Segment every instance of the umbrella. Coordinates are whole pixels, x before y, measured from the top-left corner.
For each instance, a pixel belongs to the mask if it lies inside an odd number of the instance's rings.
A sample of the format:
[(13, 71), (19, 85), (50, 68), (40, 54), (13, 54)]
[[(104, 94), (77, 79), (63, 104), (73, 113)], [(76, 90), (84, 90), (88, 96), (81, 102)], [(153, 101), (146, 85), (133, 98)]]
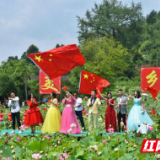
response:
[(47, 98), (45, 98), (41, 101), (44, 103), (48, 102), (49, 99)]
[(144, 93), (141, 94), (144, 96), (148, 96), (148, 94)]

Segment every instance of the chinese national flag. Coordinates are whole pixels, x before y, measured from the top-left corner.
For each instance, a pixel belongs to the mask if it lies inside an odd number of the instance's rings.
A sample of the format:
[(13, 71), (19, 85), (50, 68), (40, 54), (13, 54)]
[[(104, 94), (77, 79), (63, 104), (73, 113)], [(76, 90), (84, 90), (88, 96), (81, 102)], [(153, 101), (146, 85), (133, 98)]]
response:
[(75, 44), (71, 44), (73, 45), (69, 45), (53, 49), (45, 52), (30, 54), (27, 55), (34, 63), (38, 65), (41, 70), (51, 79), (52, 79), (67, 73), (77, 66), (81, 66), (84, 65), (85, 61), (85, 60), (83, 56)]
[(60, 94), (61, 88), (61, 78), (60, 76), (51, 80), (40, 70), (39, 71), (39, 93), (42, 94), (50, 94), (51, 92), (55, 92), (56, 94)]
[[(80, 86), (79, 93), (89, 94), (90, 95), (92, 90), (97, 90), (97, 88), (99, 89), (102, 94), (103, 88), (104, 87), (106, 87), (111, 84), (106, 80), (99, 76), (91, 73), (90, 72), (82, 71), (81, 72), (81, 77)], [(100, 96), (98, 93), (97, 97), (100, 98)]]
[(146, 90), (147, 91), (151, 93), (153, 98), (158, 101), (159, 101), (157, 98), (158, 92), (159, 91), (152, 87), (147, 87)]

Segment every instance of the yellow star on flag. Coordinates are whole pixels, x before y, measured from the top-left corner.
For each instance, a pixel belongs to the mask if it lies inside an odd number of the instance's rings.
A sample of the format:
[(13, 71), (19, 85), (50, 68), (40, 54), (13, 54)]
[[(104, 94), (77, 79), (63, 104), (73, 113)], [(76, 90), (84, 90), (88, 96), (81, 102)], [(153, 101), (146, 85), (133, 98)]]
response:
[(84, 79), (88, 79), (89, 76), (86, 74), (84, 74)]
[(35, 54), (35, 59), (39, 62), (44, 60), (40, 58), (42, 57), (40, 56), (36, 56)]

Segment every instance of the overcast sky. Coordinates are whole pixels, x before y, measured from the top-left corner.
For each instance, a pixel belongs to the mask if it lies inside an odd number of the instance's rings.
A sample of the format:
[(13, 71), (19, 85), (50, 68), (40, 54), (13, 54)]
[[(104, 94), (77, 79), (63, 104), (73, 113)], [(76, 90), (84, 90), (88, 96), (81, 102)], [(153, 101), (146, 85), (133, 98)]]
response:
[[(38, 47), (40, 51), (46, 51), (54, 48), (57, 43), (66, 45), (69, 44), (78, 44), (77, 36), (78, 37), (77, 30), (78, 32), (76, 15), (83, 17), (87, 9), (91, 9), (94, 5), (95, 2), (99, 4), (103, 0), (2, 0), (0, 3), (0, 63), (7, 60), (8, 56), (14, 56), (18, 55), (19, 59), (21, 57), (22, 53), (26, 51), (28, 47), (32, 44), (34, 44)], [(149, 14), (153, 10), (160, 11), (160, 0), (120, 0), (125, 3), (130, 4), (132, 1), (136, 3), (141, 2), (143, 9), (143, 15)]]

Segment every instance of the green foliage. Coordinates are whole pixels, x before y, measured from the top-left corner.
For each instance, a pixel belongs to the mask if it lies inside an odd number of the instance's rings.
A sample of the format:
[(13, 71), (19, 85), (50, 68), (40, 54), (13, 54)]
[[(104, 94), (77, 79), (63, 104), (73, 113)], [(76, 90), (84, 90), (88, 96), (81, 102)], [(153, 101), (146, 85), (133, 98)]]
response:
[(87, 10), (84, 18), (77, 17), (78, 21), (79, 31), (79, 38), (80, 42), (89, 38), (95, 39), (93, 38), (98, 37), (103, 37), (107, 35), (114, 36), (112, 37), (119, 41), (127, 48), (131, 48), (134, 46), (139, 43), (140, 37), (140, 36), (143, 30), (142, 25), (144, 21), (142, 14), (141, 4), (140, 3), (136, 4), (132, 2), (130, 6), (124, 5), (123, 5), (121, 1), (115, 0), (110, 0), (112, 1), (106, 0), (102, 0), (104, 1), (100, 4), (95, 3), (94, 8), (91, 9), (91, 11)]
[(21, 57), (21, 59), (25, 59), (28, 64), (34, 64), (27, 56), (27, 54), (37, 53), (40, 52), (38, 48), (38, 47), (33, 44), (31, 45), (30, 45), (26, 52), (23, 53)]
[[(21, 60), (15, 60), (7, 62), (3, 62), (3, 63), (0, 68), (1, 72), (0, 79), (0, 95), (5, 96), (5, 95), (8, 96), (10, 95), (10, 92), (15, 92), (20, 98), (24, 99), (25, 95), (25, 76), (28, 82), (29, 80), (29, 76), (31, 76), (35, 75), (35, 70), (36, 70), (35, 66), (31, 64), (27, 64), (25, 60), (23, 59)], [(38, 86), (38, 81), (37, 83), (35, 82), (33, 83), (29, 82), (28, 89), (29, 91), (31, 87), (32, 88), (31, 90), (35, 89), (36, 86)], [(37, 87), (36, 89), (33, 93), (37, 92)]]

